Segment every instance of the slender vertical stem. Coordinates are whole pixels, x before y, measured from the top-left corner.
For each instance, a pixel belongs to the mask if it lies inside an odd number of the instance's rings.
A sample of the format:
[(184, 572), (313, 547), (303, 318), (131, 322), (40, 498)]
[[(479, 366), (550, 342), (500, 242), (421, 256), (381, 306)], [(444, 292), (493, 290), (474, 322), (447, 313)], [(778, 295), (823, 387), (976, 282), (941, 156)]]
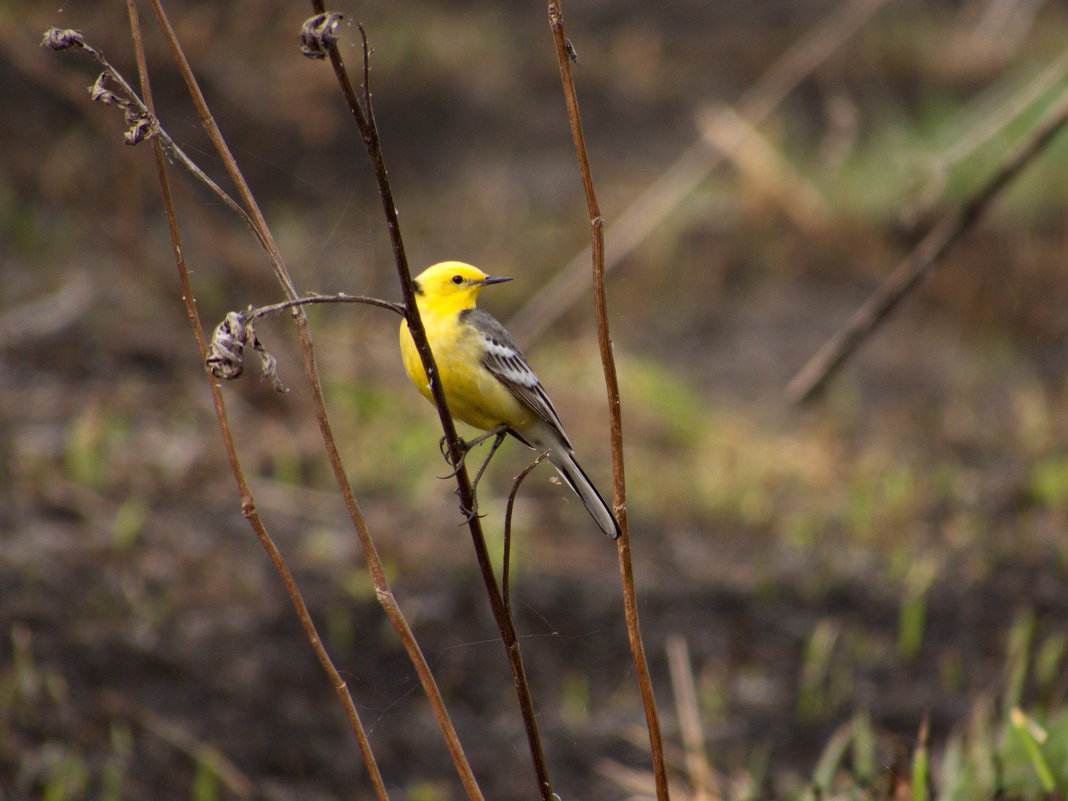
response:
[[(382, 564), (360, 508), (356, 501), (340, 459), (326, 410), (306, 316), (300, 307), (295, 307), (293, 311), (316, 416), (330, 463), (347, 509), (361, 543), (379, 602), (402, 642), (422, 685), (460, 778), (471, 801), (483, 801), (483, 796), (459, 740), (429, 666), (389, 586)], [(265, 220), (210, 111), (180, 44), (159, 0), (150, 0), (155, 14), (196, 107), (203, 125), (237, 188), (256, 229), (258, 237), (267, 252), (276, 276), (289, 299), (296, 299), (297, 293)]]
[[(463, 460), (463, 445), (446, 402), (438, 371), (415, 300), (415, 289), (402, 240), (396, 208), (370, 100), (368, 49), (365, 37), (363, 45), (363, 105), (356, 93), (337, 47), (332, 42), (326, 45), (337, 81), (365, 145), (376, 179), (392, 247), (398, 277), (406, 310), (406, 320), (426, 375), (448, 448), (451, 463), (461, 465), (455, 472), (461, 507), (466, 510), (476, 509), (475, 494)], [(525, 671), (518, 635), (493, 570), (480, 520), (476, 515), (470, 515), (468, 524), (476, 557), (494, 617), (504, 644), (520, 708), (541, 798), (545, 801), (553, 801), (553, 793), (528, 680)], [(310, 0), (316, 14), (326, 13), (322, 0)]]
[[(221, 391), (215, 380), (208, 376), (209, 385), (224, 447), (240, 493), (242, 510), (281, 578), (312, 648), (336, 691), (359, 747), (378, 801), (388, 801), (389, 797), (368, 739), (345, 681), (341, 677), (320, 638), (297, 584), (259, 516), (238, 456)], [(153, 139), (153, 150), (157, 176), (171, 240), (186, 314), (203, 361), (208, 353), (185, 262), (162, 145), (158, 139)], [(141, 88), (145, 104), (154, 115), (153, 102), (136, 0), (127, 0), (127, 7)]]
[(617, 542), (617, 547), (628, 636), (635, 670), (644, 706), (658, 800), (668, 801), (669, 793), (658, 713), (639, 623), (627, 515), (620, 394), (608, 322), (604, 259), (604, 220), (600, 214), (586, 148), (575, 87), (570, 64), (569, 43), (565, 35), (560, 0), (548, 0), (549, 22), (555, 42), (562, 87), (590, 219), (594, 301), (599, 345), (608, 401), (613, 473), (614, 511), (622, 533)]
[(510, 583), (511, 526), (514, 504), (521, 484), (532, 471), (547, 457), (549, 452), (545, 451), (539, 455), (514, 479), (512, 488), (508, 496), (504, 518), (504, 529), (502, 563), (502, 589), (504, 605), (510, 617), (511, 614)]

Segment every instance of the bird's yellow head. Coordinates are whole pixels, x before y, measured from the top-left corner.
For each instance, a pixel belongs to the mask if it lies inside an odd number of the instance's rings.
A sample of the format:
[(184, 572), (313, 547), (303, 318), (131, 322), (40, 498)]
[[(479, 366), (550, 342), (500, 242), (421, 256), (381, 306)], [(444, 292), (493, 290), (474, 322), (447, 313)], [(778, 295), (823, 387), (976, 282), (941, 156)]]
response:
[(485, 286), (512, 280), (511, 278), (488, 275), (478, 268), (466, 263), (455, 261), (448, 261), (436, 264), (428, 268), (414, 279), (418, 301), (421, 311), (428, 302), (441, 311), (461, 310), (474, 307), (478, 295)]

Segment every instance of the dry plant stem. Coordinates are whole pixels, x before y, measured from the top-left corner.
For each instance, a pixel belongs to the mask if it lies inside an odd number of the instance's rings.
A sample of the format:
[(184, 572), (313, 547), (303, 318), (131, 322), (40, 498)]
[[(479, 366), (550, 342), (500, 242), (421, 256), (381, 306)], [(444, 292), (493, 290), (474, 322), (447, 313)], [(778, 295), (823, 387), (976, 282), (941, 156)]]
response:
[[(266, 251), (276, 277), (288, 299), (297, 299), (297, 292), (265, 219), (213, 116), (172, 26), (159, 0), (150, 0), (155, 15), (192, 99), (203, 127), (216, 150), (237, 190), (257, 237)], [(294, 314), (301, 337), (302, 348), (310, 341), (305, 322), (301, 324), (302, 316), (298, 310)]]
[[(359, 27), (363, 44), (363, 106), (358, 98), (338, 49), (333, 42), (327, 43), (327, 49), (339, 86), (363, 140), (376, 177), (406, 311), (406, 320), (429, 383), (452, 463), (460, 465), (455, 474), (462, 509), (469, 510), (476, 508), (470, 477), (462, 460), (463, 445), (447, 406), (435, 362), (415, 300), (415, 289), (402, 241), (396, 209), (374, 117), (369, 85), (369, 51), (362, 27)], [(553, 801), (553, 793), (516, 630), (495, 577), (479, 518), (469, 514), (468, 524), (476, 557), (495, 619), (505, 648), (519, 703), (541, 798), (545, 801)], [(310, 0), (316, 14), (326, 13), (321, 0)]]
[(549, 452), (545, 451), (539, 455), (514, 479), (512, 488), (508, 496), (504, 518), (503, 552), (502, 559), (502, 593), (504, 604), (509, 616), (511, 616), (510, 591), (511, 524), (515, 499), (522, 483), (531, 472), (547, 457)]
[[(355, 499), (340, 459), (327, 416), (306, 317), (298, 306), (293, 312), (315, 411), (330, 463), (347, 509), (361, 543), (379, 602), (397, 632), (414, 667), (440, 727), (448, 749), (471, 801), (482, 801), (482, 795), (462, 748), (428, 664), (387, 582), (384, 570), (360, 508)], [(296, 291), (264, 218), (224, 140), (215, 123), (170, 23), (158, 0), (151, 0), (153, 9), (189, 90), (204, 126), (238, 189), (271, 261), (272, 267), (288, 299), (298, 300)]]
[[(764, 122), (790, 92), (836, 50), (889, 0), (849, 0), (831, 13), (782, 55), (743, 95), (737, 103), (737, 113), (755, 128)], [(606, 271), (615, 268), (677, 209), (723, 160), (723, 151), (710, 149), (701, 134), (649, 187), (613, 221), (610, 246), (605, 255)], [(585, 271), (591, 255), (584, 250), (578, 254), (550, 280), (508, 321), (507, 327), (517, 339), (528, 345), (540, 336), (575, 303), (585, 288)]]
[(141, 113), (147, 115), (156, 125), (151, 136), (152, 140), (161, 140), (167, 152), (197, 178), (210, 188), (220, 199), (226, 205), (239, 216), (265, 249), (269, 246), (263, 239), (260, 230), (246, 212), (235, 200), (189, 158), (159, 123), (149, 107), (137, 94), (119, 71), (114, 68), (101, 52), (87, 43), (81, 43), (78, 48), (103, 68), (106, 75), (120, 86), (126, 99), (136, 106)]
[(562, 86), (591, 222), (591, 244), (595, 310), (599, 344), (608, 400), (613, 474), (614, 512), (621, 530), (617, 545), (627, 630), (636, 675), (644, 706), (658, 800), (669, 801), (669, 791), (657, 708), (640, 629), (635, 591), (627, 514), (620, 395), (608, 322), (604, 259), (604, 221), (600, 214), (587, 154), (571, 67), (568, 43), (564, 30), (559, 0), (548, 0), (548, 16), (555, 43)]
[(332, 296), (312, 295), (306, 297), (252, 309), (247, 314), (247, 318), (254, 319), (267, 314), (274, 313), (299, 306), (332, 303), (361, 303), (387, 309), (405, 317), (405, 308), (399, 304), (367, 296), (354, 296), (340, 293)]
[[(339, 674), (321, 640), (299, 589), (288, 567), (267, 531), (259, 515), (236, 450), (223, 398), (217, 382), (209, 376), (209, 385), (220, 430), (229, 463), (239, 489), (243, 514), (249, 522), (280, 576), (315, 654), (335, 689), (358, 744), (378, 801), (388, 801), (389, 797), (372, 751), (346, 683)], [(162, 145), (158, 139), (153, 139), (153, 150), (160, 189), (175, 257), (184, 306), (203, 362), (207, 355), (206, 345), (195, 303), (184, 258)], [(153, 105), (136, 0), (126, 0), (142, 92), (151, 113)]]
[(988, 180), (962, 205), (946, 215), (893, 271), (838, 332), (825, 343), (787, 385), (787, 395), (793, 402), (802, 403), (814, 397), (835, 372), (866, 338), (894, 309), (898, 304), (933, 268), (958, 240), (974, 226), (991, 203), (1053, 139), (1068, 121), (1068, 92), (1064, 92), (1028, 135), (1014, 148)]

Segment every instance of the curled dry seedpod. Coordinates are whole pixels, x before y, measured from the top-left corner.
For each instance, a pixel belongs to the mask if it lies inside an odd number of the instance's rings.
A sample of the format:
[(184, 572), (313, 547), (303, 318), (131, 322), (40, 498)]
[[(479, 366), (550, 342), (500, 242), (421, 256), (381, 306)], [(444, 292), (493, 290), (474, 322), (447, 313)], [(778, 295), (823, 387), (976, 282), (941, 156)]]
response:
[(125, 101), (107, 88), (107, 83), (109, 76), (108, 71), (104, 71), (99, 76), (93, 85), (89, 89), (90, 96), (92, 101), (108, 105), (116, 104), (122, 106), (128, 105), (128, 101)]
[(47, 47), (56, 51), (60, 51), (75, 47), (81, 48), (85, 46), (85, 42), (83, 34), (79, 31), (71, 29), (61, 29), (54, 27), (45, 30), (41, 44), (42, 47)]
[(100, 74), (95, 83), (88, 89), (92, 100), (107, 105), (115, 105), (125, 110), (125, 122), (128, 128), (124, 133), (124, 143), (128, 145), (134, 145), (147, 140), (159, 133), (160, 127), (155, 117), (143, 109), (139, 109), (128, 99), (116, 94), (106, 87), (111, 75), (110, 71), (106, 70)]
[(237, 379), (243, 372), (244, 349), (247, 342), (247, 334), (244, 315), (237, 312), (229, 312), (221, 323), (217, 325), (213, 333), (206, 362), (207, 368), (213, 376), (226, 380)]
[(128, 145), (135, 145), (152, 138), (159, 132), (159, 125), (157, 121), (152, 115), (141, 112), (135, 112), (128, 110), (126, 114), (126, 122), (129, 127), (124, 133), (124, 143)]
[(207, 368), (213, 376), (226, 380), (234, 380), (242, 375), (244, 367), (244, 351), (246, 346), (250, 344), (260, 357), (263, 378), (270, 382), (275, 391), (285, 393), (289, 391), (279, 378), (277, 371), (277, 360), (264, 347), (255, 334), (253, 317), (237, 312), (229, 312), (224, 319), (214, 330), (209, 348), (209, 354), (205, 361)]
[(265, 349), (252, 330), (252, 325), (250, 320), (247, 327), (251, 334), (251, 343), (254, 349), (260, 355), (262, 376), (264, 380), (270, 382), (275, 391), (281, 393), (288, 393), (289, 390), (280, 379), (277, 372), (277, 359)]
[(310, 17), (302, 26), (298, 39), (300, 51), (304, 56), (315, 59), (325, 59), (330, 46), (336, 43), (337, 39), (335, 32), (340, 23), (344, 18), (344, 14), (327, 12)]

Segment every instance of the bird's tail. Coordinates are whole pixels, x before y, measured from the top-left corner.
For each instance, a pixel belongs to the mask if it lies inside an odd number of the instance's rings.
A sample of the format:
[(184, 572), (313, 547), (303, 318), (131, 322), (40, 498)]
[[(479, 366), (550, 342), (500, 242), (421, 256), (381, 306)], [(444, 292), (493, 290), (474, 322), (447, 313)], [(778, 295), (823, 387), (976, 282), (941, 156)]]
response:
[(536, 444), (536, 448), (549, 448), (549, 460), (564, 480), (581, 500), (595, 521), (604, 533), (613, 539), (617, 539), (621, 533), (619, 526), (608, 506), (594, 485), (574, 458), (570, 448), (556, 436), (554, 432), (542, 432), (551, 436), (539, 437), (543, 440)]

